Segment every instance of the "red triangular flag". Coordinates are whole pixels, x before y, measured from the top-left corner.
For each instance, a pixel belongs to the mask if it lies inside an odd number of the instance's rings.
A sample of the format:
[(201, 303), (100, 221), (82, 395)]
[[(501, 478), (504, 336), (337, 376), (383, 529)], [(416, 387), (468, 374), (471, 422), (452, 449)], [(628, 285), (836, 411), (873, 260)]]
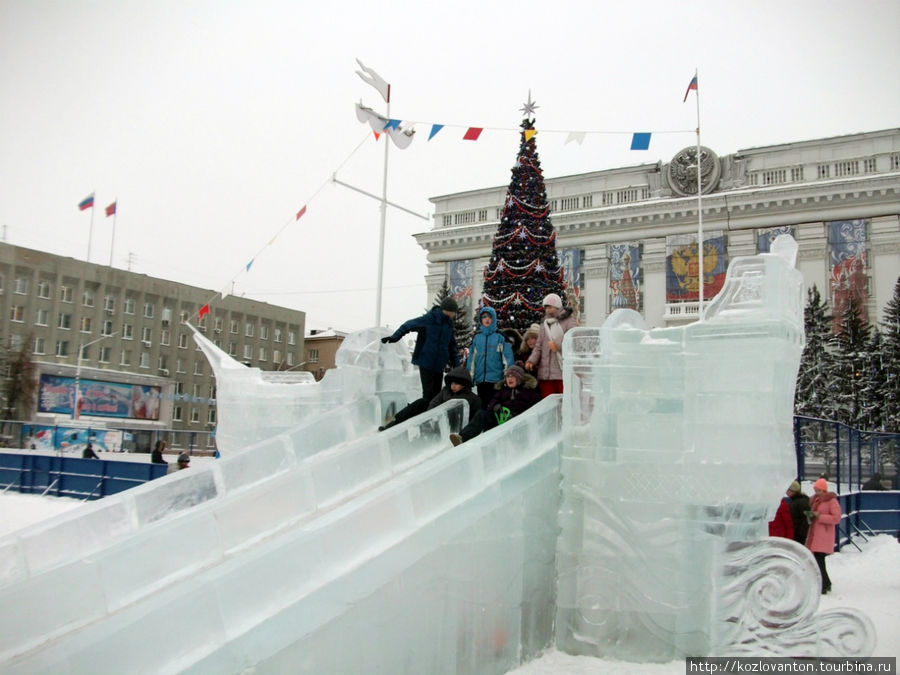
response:
[(112, 203), (106, 207), (105, 211), (106, 217), (113, 216), (116, 212), (116, 208), (117, 202)]
[(198, 314), (199, 314), (199, 319), (202, 320), (205, 316), (209, 314), (210, 312), (209, 304), (207, 303), (201, 307)]
[(307, 208), (305, 204), (297, 213), (296, 216), (296, 220), (299, 220), (306, 212)]
[(474, 141), (478, 140), (483, 128), (474, 127), (470, 127), (466, 132), (462, 140), (470, 140)]
[(375, 140), (378, 141), (380, 137), (380, 134), (378, 133), (379, 132), (373, 131), (374, 137), (375, 135)]

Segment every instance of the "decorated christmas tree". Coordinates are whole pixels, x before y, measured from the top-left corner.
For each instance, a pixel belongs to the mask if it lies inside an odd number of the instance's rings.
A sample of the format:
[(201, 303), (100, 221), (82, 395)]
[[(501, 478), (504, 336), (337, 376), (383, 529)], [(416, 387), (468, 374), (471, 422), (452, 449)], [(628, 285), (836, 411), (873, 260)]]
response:
[(534, 110), (538, 107), (529, 99), (522, 109), (525, 115), (521, 124), (522, 130), (518, 155), (514, 166), (498, 229), (493, 239), (492, 254), (484, 273), (482, 304), (495, 308), (500, 328), (514, 328), (523, 333), (532, 324), (540, 321), (543, 314), (542, 300), (548, 293), (555, 293), (565, 300), (566, 284), (563, 280), (563, 272), (555, 247), (556, 234), (551, 222), (549, 205), (535, 140)]

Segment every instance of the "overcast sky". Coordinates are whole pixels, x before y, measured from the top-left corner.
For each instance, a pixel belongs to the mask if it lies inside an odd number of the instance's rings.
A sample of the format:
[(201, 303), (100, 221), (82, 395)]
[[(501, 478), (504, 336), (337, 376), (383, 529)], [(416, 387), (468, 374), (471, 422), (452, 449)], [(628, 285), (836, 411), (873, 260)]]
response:
[[(628, 134), (588, 134), (583, 144), (565, 143), (569, 131), (686, 131), (696, 127), (695, 101), (681, 102), (690, 77), (699, 68), (702, 141), (721, 156), (743, 148), (900, 126), (900, 1), (758, 0), (751, 3), (646, 1), (444, 2), (153, 0), (0, 0), (0, 221), (5, 242), (87, 259), (91, 212), (78, 212), (77, 202), (96, 190), (90, 261), (123, 268), (215, 290), (233, 287), (236, 294), (307, 311), (307, 328), (355, 329), (374, 324), (379, 202), (328, 181), (332, 175), (371, 193), (381, 192), (383, 147), (355, 117), (356, 101), (385, 113), (380, 95), (355, 74), (357, 57), (392, 84), (391, 116), (416, 123), (417, 137), (407, 150), (390, 149), (387, 198), (416, 212), (431, 214), (430, 196), (507, 184), (518, 146), (517, 129), (529, 88), (536, 102), (537, 142), (545, 178), (665, 160), (695, 140), (692, 133), (653, 134), (649, 152), (630, 151)], [(430, 228), (429, 222), (389, 208), (382, 322), (394, 326), (427, 308), (424, 254), (411, 235)], [(431, 123), (487, 127), (478, 141), (462, 141), (464, 129), (449, 126), (428, 142)], [(102, 209), (118, 199), (114, 248), (111, 223)], [(304, 204), (309, 210), (298, 222), (293, 217)]]

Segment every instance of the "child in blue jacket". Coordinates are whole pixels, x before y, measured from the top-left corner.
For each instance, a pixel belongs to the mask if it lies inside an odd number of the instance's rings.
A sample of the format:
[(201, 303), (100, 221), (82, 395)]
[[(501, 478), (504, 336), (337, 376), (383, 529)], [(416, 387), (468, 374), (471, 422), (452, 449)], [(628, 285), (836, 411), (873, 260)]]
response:
[(476, 387), (477, 392), (482, 401), (483, 406), (487, 406), (495, 392), (495, 385), (503, 380), (505, 370), (515, 362), (510, 344), (498, 330), (496, 312), (492, 307), (486, 306), (481, 309), (479, 315), (480, 327), (473, 337), (466, 366)]

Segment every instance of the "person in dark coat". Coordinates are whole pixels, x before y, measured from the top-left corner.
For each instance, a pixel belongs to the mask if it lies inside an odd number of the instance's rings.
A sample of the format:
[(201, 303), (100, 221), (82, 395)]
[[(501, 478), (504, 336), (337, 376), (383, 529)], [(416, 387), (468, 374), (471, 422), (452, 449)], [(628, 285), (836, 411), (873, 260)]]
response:
[(458, 305), (452, 297), (446, 297), (439, 306), (435, 306), (424, 315), (405, 322), (392, 334), (381, 339), (382, 343), (396, 343), (406, 334), (413, 331), (418, 333), (411, 362), (418, 367), (423, 391), (421, 397), (430, 402), (440, 391), (443, 374), (447, 365), (458, 366), (459, 361), (455, 336), (454, 318), (458, 310)]
[(151, 463), (167, 464), (167, 462), (163, 456), (163, 452), (166, 447), (166, 442), (163, 440), (158, 440), (156, 444), (154, 449), (151, 454)]
[(456, 446), (522, 413), (541, 400), (537, 379), (526, 373), (520, 365), (516, 364), (506, 369), (504, 381), (496, 384), (497, 390), (488, 408), (480, 410), (471, 421), (458, 433), (450, 434), (450, 441)]
[(83, 458), (95, 459), (99, 459), (98, 455), (97, 455), (93, 449), (92, 443), (88, 442), (83, 452), (82, 457)]
[(872, 474), (871, 478), (861, 485), (861, 490), (866, 491), (880, 491), (887, 490), (881, 482), (882, 478), (880, 473), (876, 472)]
[(795, 480), (791, 484), (787, 490), (786, 494), (789, 500), (789, 510), (791, 519), (793, 526), (793, 539), (798, 543), (805, 545), (809, 525), (806, 512), (810, 510), (809, 501), (809, 497), (803, 493), (799, 482)]
[(460, 398), (468, 401), (469, 413), (468, 419), (472, 420), (481, 408), (481, 400), (477, 394), (472, 391), (473, 383), (468, 371), (463, 366), (457, 366), (449, 371), (444, 378), (445, 385), (435, 397), (429, 401), (423, 398), (418, 399), (396, 413), (391, 421), (377, 429), (383, 431), (450, 400)]

